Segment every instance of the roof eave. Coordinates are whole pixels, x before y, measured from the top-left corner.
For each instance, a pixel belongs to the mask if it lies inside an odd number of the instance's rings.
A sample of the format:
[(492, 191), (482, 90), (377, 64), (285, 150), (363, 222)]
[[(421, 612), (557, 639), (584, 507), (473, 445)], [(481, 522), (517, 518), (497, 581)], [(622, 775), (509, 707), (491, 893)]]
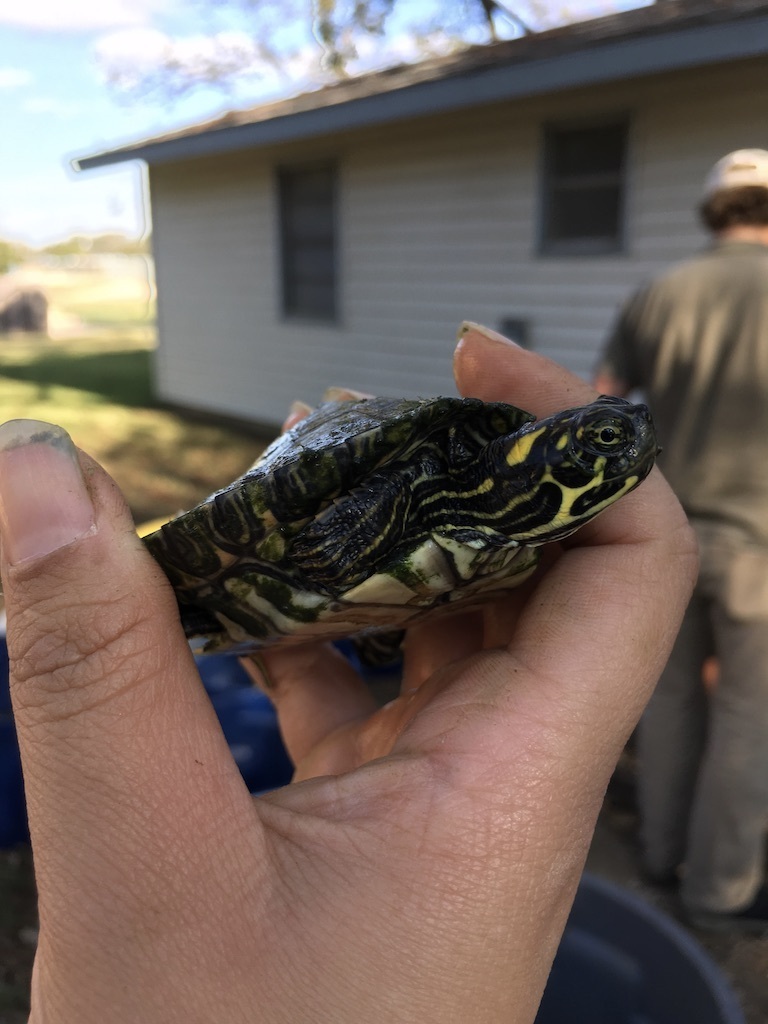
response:
[(731, 22), (704, 25), (609, 42), (566, 54), (477, 70), (458, 75), (417, 83), (393, 90), (249, 123), (166, 139), (128, 145), (74, 160), (75, 169), (87, 170), (137, 159), (156, 164), (305, 139), (412, 118), (450, 112), (478, 105), (705, 65), (759, 56), (768, 52), (768, 15)]

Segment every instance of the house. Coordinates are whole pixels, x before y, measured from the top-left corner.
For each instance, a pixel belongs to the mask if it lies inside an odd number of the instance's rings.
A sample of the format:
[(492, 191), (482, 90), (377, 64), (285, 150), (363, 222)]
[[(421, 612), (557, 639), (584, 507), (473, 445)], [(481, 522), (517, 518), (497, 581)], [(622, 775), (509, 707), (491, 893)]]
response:
[(165, 401), (275, 426), (296, 397), (315, 403), (329, 383), (382, 394), (414, 396), (454, 392), (450, 365), (456, 326), (467, 317), (506, 330), (523, 342), (587, 376), (621, 300), (643, 278), (702, 244), (693, 207), (704, 175), (716, 158), (737, 147), (768, 146), (768, 4), (745, 0), (668, 0), (646, 7), (372, 74), (81, 159), (80, 170), (139, 158), (148, 164), (158, 288), (157, 394)]

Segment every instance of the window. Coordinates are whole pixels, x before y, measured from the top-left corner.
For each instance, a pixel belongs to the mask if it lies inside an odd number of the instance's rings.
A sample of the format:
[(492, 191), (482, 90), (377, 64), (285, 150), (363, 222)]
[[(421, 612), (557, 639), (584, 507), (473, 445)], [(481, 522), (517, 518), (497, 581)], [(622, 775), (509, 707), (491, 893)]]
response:
[(280, 170), (278, 175), (282, 268), (282, 305), (285, 314), (333, 321), (336, 315), (336, 170), (334, 166), (325, 164)]
[(544, 139), (544, 166), (542, 202), (541, 251), (546, 254), (596, 254), (619, 251), (623, 244), (623, 205), (625, 185), (625, 160), (627, 144), (627, 122), (623, 120), (587, 126), (546, 127)]

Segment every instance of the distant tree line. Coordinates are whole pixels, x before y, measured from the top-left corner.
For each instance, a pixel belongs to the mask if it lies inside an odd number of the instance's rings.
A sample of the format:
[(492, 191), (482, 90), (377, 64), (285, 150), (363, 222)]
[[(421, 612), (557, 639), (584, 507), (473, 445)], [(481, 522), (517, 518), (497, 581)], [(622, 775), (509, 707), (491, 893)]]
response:
[(14, 266), (29, 260), (33, 254), (34, 250), (23, 244), (0, 239), (0, 273), (5, 274)]
[(145, 237), (138, 239), (129, 237), (119, 233), (107, 233), (97, 236), (85, 236), (77, 235), (63, 241), (49, 245), (37, 251), (42, 254), (57, 256), (103, 254), (123, 254), (127, 255), (146, 254), (151, 251), (151, 237)]
[(40, 256), (82, 256), (96, 254), (109, 254), (142, 255), (151, 253), (151, 237), (147, 236), (140, 239), (132, 238), (119, 233), (107, 233), (97, 236), (87, 236), (79, 235), (37, 249), (22, 243), (0, 239), (0, 274), (8, 273), (13, 267), (30, 261)]

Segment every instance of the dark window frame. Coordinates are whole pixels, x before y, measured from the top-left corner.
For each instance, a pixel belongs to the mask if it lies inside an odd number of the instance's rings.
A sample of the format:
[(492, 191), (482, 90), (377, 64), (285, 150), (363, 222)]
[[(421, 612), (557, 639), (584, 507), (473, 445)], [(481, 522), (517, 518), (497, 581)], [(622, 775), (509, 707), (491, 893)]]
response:
[(282, 314), (285, 318), (336, 324), (339, 315), (338, 250), (338, 165), (336, 161), (326, 161), (278, 166), (276, 173), (280, 259), (280, 298)]
[[(626, 251), (626, 206), (630, 143), (630, 116), (624, 112), (607, 117), (548, 122), (544, 124), (542, 134), (539, 213), (538, 252), (540, 256), (573, 257), (614, 255)], [(577, 193), (588, 194), (591, 189), (604, 191), (603, 204), (615, 204), (614, 225), (610, 233), (567, 237), (568, 233), (557, 229), (557, 193)], [(600, 133), (617, 133), (620, 137), (620, 155), (616, 167), (569, 172), (556, 165), (558, 144), (562, 145), (566, 136), (584, 135), (585, 140)], [(561, 218), (567, 211), (561, 206)], [(610, 213), (604, 206), (602, 214)]]

